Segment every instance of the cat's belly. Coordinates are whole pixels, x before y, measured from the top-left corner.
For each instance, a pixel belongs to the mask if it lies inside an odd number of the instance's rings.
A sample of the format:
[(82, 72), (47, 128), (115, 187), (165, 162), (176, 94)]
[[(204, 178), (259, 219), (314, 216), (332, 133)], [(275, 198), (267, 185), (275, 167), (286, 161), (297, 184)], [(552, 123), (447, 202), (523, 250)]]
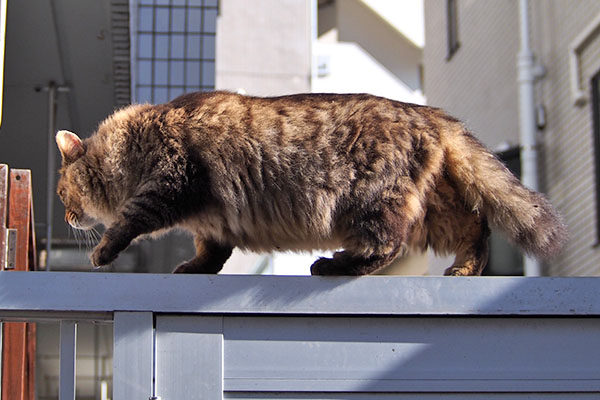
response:
[(180, 225), (185, 229), (200, 237), (232, 245), (241, 249), (257, 252), (288, 251), (337, 250), (342, 246), (342, 238), (330, 229), (323, 229), (323, 224), (317, 227), (298, 224), (287, 224), (264, 220), (250, 222), (239, 216), (229, 219), (221, 213), (210, 213), (206, 212), (191, 219)]

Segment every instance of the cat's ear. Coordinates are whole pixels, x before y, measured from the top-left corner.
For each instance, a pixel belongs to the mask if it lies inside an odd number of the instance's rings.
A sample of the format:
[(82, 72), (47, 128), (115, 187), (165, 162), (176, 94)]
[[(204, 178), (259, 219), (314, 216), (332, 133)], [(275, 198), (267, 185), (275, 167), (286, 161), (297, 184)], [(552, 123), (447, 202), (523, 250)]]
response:
[(64, 163), (69, 163), (73, 162), (85, 154), (85, 145), (81, 139), (75, 134), (71, 132), (64, 130), (60, 130), (56, 135), (56, 140), (57, 144), (62, 156)]

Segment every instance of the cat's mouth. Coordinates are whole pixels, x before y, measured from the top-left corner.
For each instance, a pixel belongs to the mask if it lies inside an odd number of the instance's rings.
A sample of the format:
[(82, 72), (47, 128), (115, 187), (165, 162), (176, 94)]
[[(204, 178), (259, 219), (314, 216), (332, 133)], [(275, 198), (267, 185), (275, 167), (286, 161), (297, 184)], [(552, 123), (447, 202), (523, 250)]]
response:
[(83, 230), (89, 230), (93, 228), (97, 223), (94, 218), (91, 217), (84, 213), (80, 215), (76, 214), (77, 213), (71, 211), (67, 211), (65, 215), (65, 219), (67, 223), (71, 226), (76, 229)]

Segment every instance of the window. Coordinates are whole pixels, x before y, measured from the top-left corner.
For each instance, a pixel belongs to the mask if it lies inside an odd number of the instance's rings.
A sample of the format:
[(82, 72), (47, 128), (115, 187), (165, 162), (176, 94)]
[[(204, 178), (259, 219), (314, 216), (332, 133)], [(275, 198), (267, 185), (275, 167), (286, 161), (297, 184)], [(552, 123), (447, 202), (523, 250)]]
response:
[[(524, 273), (522, 252), (512, 244), (499, 232), (492, 230), (489, 242), (489, 258), (488, 263), (482, 275), (493, 276), (522, 276)], [(497, 154), (511, 172), (520, 178), (520, 152), (519, 148), (513, 148)]]
[(447, 12), (447, 55), (446, 60), (450, 60), (456, 52), (460, 46), (458, 35), (458, 25), (457, 4), (458, 0), (447, 0), (446, 4)]
[(135, 83), (134, 101), (139, 102), (164, 103), (186, 92), (213, 90), (215, 85), (215, 41), (218, 0), (138, 0), (137, 11), (136, 50), (136, 70), (133, 76)]
[(591, 100), (593, 124), (594, 147), (595, 169), (596, 199), (596, 226), (597, 244), (600, 244), (600, 70), (591, 78)]

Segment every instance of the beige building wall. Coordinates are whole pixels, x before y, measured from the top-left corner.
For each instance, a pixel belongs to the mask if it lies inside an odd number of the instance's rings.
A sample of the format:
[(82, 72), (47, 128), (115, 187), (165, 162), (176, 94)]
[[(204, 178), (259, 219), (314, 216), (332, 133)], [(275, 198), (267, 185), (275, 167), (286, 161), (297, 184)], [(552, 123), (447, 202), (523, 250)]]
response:
[[(582, 0), (576, 1), (562, 0), (544, 1), (536, 0), (532, 5), (532, 30), (534, 49), (547, 69), (547, 76), (539, 83), (538, 94), (546, 109), (548, 124), (543, 133), (544, 147), (542, 169), (548, 195), (559, 209), (563, 212), (570, 231), (570, 240), (563, 255), (554, 262), (549, 264), (549, 273), (553, 275), (600, 275), (600, 251), (597, 247), (596, 189), (597, 181), (594, 168), (592, 108), (589, 100), (578, 106), (574, 103), (570, 88), (569, 50), (572, 43), (600, 14), (600, 3), (596, 0)], [(591, 77), (600, 70), (600, 36), (597, 32), (589, 37), (589, 41), (582, 49), (580, 59), (581, 85), (585, 95), (589, 98)]]
[[(539, 131), (541, 187), (556, 207), (564, 214), (571, 238), (562, 255), (546, 263), (545, 275), (600, 275), (600, 251), (597, 247), (596, 207), (592, 120), (592, 111), (589, 101), (577, 106), (573, 101), (570, 86), (569, 50), (573, 42), (600, 14), (600, 3), (596, 0), (532, 0), (530, 14), (533, 51), (547, 72), (536, 86), (537, 101), (546, 111), (546, 127)], [(427, 45), (424, 52), (425, 78), (425, 94), (430, 105), (442, 107), (463, 120), (492, 150), (505, 140), (513, 144), (518, 143), (518, 111), (517, 56), (519, 49), (518, 1), (489, 1), (458, 0), (459, 39), (461, 46), (450, 60), (446, 60), (446, 3), (435, 0), (425, 0), (426, 38)], [(591, 77), (600, 70), (600, 35), (595, 31), (587, 41), (580, 55), (582, 89), (589, 98)]]
[(235, 91), (243, 91), (248, 94), (269, 96), (310, 91), (312, 26), (311, 21), (311, 0), (221, 0), (216, 35), (216, 88)]
[(446, 2), (437, 0), (425, 0), (425, 12), (424, 85), (428, 105), (443, 108), (466, 123), (469, 128), (487, 145), (493, 149), (506, 140), (514, 144), (518, 143), (516, 64), (516, 56), (518, 49), (518, 17), (516, 1), (457, 1), (458, 13), (460, 49), (447, 61), (446, 10)]

